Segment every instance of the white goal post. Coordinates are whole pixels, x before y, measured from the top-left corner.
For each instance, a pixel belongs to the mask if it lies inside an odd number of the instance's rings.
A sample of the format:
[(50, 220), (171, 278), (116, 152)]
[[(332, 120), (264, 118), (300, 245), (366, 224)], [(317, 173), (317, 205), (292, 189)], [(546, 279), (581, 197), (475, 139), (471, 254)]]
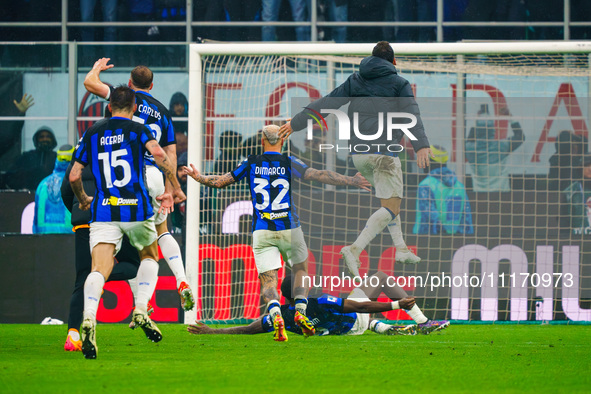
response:
[[(401, 74), (412, 83), (416, 74), (421, 96), (428, 87), (439, 90), (434, 97), (452, 98), (449, 86), (453, 86), (453, 99), (462, 100), (467, 96), (466, 91), (472, 89), (488, 100), (493, 94), (477, 85), (495, 86), (493, 80), (506, 87), (503, 96), (519, 98), (531, 97), (543, 89), (548, 100), (558, 96), (554, 80), (575, 86), (582, 114), (567, 114), (586, 122), (591, 112), (587, 98), (591, 96), (590, 67), (591, 42), (555, 41), (549, 42), (485, 42), (392, 44)], [(299, 75), (293, 80), (313, 84), (321, 80), (320, 94), (325, 95), (351, 73), (362, 58), (370, 55), (375, 44), (293, 43), (206, 43), (190, 45), (189, 82), (189, 110), (188, 163), (193, 163), (199, 171), (211, 170), (213, 146), (206, 146), (216, 139), (206, 140), (206, 127), (216, 130), (216, 122), (228, 121), (220, 118), (225, 114), (208, 114), (211, 91), (207, 89), (209, 71), (214, 81), (221, 85), (231, 83), (234, 77), (244, 78), (257, 74), (252, 85), (269, 83), (268, 75)], [(568, 245), (557, 241), (550, 246), (535, 237), (522, 239), (516, 234), (527, 229), (528, 224), (510, 223), (514, 230), (509, 236), (488, 232), (495, 224), (486, 222), (487, 234), (480, 240), (466, 237), (452, 239), (454, 245), (462, 245), (465, 255), (472, 253), (472, 258), (465, 261), (466, 266), (487, 250), (501, 250), (501, 254), (520, 253), (511, 247), (520, 248), (526, 260), (510, 259), (511, 265), (528, 264), (537, 258), (537, 265), (530, 273), (553, 273), (552, 262), (549, 269), (540, 268), (543, 247), (554, 247), (547, 256), (556, 263), (559, 246), (564, 251), (580, 250), (591, 261), (589, 242), (581, 238)], [(200, 186), (190, 179), (187, 186), (186, 233), (186, 268), (188, 281), (197, 299), (203, 296), (199, 255), (202, 228)], [(546, 320), (554, 320), (558, 309), (551, 306), (560, 304), (554, 287), (548, 291), (528, 282), (529, 286), (521, 291), (510, 289), (511, 296), (503, 299), (501, 303), (507, 302), (507, 320), (529, 320)], [(445, 318), (471, 320), (473, 306), (468, 308), (469, 299), (475, 298), (468, 285), (457, 291), (438, 291), (425, 294), (437, 303), (428, 308), (435, 313), (445, 303)], [(590, 268), (583, 258), (575, 266), (584, 265), (576, 289), (564, 290), (561, 312), (570, 320), (591, 320), (590, 310), (572, 304), (580, 298), (591, 298)], [(481, 293), (481, 320), (487, 320), (500, 311), (498, 289), (500, 285), (499, 261), (482, 263), (482, 272), (487, 264), (496, 266), (494, 282), (490, 289)], [(474, 116), (467, 114), (465, 105), (458, 105), (454, 111), (454, 157), (464, 157), (465, 139)], [(266, 119), (267, 114), (257, 113), (247, 114), (247, 101), (262, 102), (254, 97), (235, 98), (244, 111), (244, 128), (253, 123), (290, 118), (288, 94), (282, 96), (281, 111)], [(547, 169), (531, 164), (530, 149), (512, 162), (512, 166), (523, 166), (533, 179)], [(548, 300), (532, 319), (532, 307), (524, 306), (535, 297)], [(224, 108), (231, 108), (233, 95), (250, 94), (246, 91), (234, 90), (224, 96)], [(185, 324), (205, 316), (195, 310), (185, 313)], [(293, 61), (270, 65), (259, 59), (272, 59), (285, 56)], [(458, 178), (464, 180), (464, 171), (470, 171), (463, 162), (454, 166)], [(444, 248), (440, 242), (421, 240), (429, 248)], [(539, 149), (546, 160), (551, 153), (547, 144)], [(451, 245), (445, 255), (460, 259)], [(433, 140), (445, 146), (448, 137), (442, 136)], [(241, 311), (219, 316), (243, 317)], [(332, 65), (336, 63), (350, 64), (337, 70)], [(468, 246), (477, 244), (485, 249), (472, 250)], [(578, 311), (580, 319), (573, 319), (573, 310)], [(205, 149), (210, 149), (209, 157), (204, 156)], [(212, 313), (208, 319), (220, 320)], [(482, 239), (493, 240), (484, 246)], [(488, 305), (489, 297), (493, 297), (497, 299)], [(239, 129), (238, 120), (231, 125)], [(428, 260), (428, 253), (425, 249), (424, 259)], [(570, 302), (571, 310), (563, 306)], [(413, 273), (425, 274), (419, 269)], [(556, 118), (564, 114), (558, 111)], [(203, 306), (200, 299), (196, 305)]]

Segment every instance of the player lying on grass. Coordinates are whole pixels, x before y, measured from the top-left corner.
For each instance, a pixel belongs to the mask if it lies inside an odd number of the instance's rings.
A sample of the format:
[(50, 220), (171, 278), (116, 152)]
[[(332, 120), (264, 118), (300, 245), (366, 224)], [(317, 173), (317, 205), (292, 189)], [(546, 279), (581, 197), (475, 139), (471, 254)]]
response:
[(273, 328), (275, 341), (287, 341), (287, 337), (277, 289), (278, 283), (278, 271), (281, 267), (281, 257), (294, 274), (295, 323), (300, 326), (305, 335), (314, 335), (314, 327), (306, 316), (308, 289), (302, 279), (307, 276), (308, 250), (295, 208), (291, 199), (292, 181), (296, 178), (307, 180), (314, 180), (331, 185), (349, 185), (369, 190), (370, 183), (359, 173), (352, 177), (345, 176), (332, 171), (309, 168), (305, 163), (294, 157), (281, 154), (284, 140), (278, 137), (279, 127), (275, 125), (267, 125), (262, 130), (262, 143), (265, 152), (261, 155), (251, 155), (233, 171), (222, 175), (203, 176), (192, 163), (190, 167), (182, 167), (185, 173), (196, 181), (209, 187), (223, 188), (247, 178), (250, 188), (253, 207), (253, 252), (261, 286), (261, 291)]
[[(416, 304), (414, 297), (409, 297), (405, 291), (398, 287), (387, 287), (387, 275), (381, 271), (373, 275), (380, 280), (376, 287), (361, 287), (354, 289), (347, 299), (324, 295), (318, 298), (308, 298), (307, 316), (314, 324), (316, 331), (316, 335), (361, 335), (368, 329), (379, 334), (392, 335), (406, 335), (427, 334), (444, 329), (449, 325), (449, 321), (438, 321), (430, 320), (424, 315)], [(190, 325), (187, 330), (193, 334), (254, 334), (265, 333), (273, 331), (273, 326), (269, 315), (265, 315), (247, 326), (215, 329), (199, 322), (195, 325)], [(301, 335), (302, 331), (294, 322), (295, 311), (291, 291), (291, 276), (287, 276), (281, 286), (282, 293), (289, 303), (281, 306), (287, 330)], [(393, 326), (382, 322), (376, 319), (370, 319), (370, 313), (384, 312), (403, 308), (417, 324), (406, 326)], [(379, 302), (375, 301), (382, 291), (394, 302)]]

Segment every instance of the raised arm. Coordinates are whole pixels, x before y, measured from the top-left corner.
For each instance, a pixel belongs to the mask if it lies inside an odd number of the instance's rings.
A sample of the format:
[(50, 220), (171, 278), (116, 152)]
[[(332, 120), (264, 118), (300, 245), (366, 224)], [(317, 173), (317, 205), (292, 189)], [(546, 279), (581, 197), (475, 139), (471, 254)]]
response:
[(231, 173), (227, 173), (223, 175), (216, 175), (204, 176), (197, 170), (193, 164), (189, 164), (191, 168), (185, 166), (182, 168), (183, 172), (192, 178), (196, 181), (206, 186), (214, 188), (223, 188), (228, 186), (236, 182), (234, 178)]
[(325, 184), (338, 185), (345, 185), (354, 186), (370, 191), (371, 184), (360, 173), (356, 173), (354, 177), (347, 176), (328, 170), (319, 170), (311, 168), (308, 168), (304, 174), (303, 179), (308, 180), (315, 180)]
[(391, 303), (392, 302), (365, 301), (361, 302), (348, 299), (345, 299), (343, 305), (343, 313), (349, 313), (355, 312), (358, 313), (373, 313), (384, 312), (399, 309), (409, 310), (415, 305), (415, 301), (414, 297), (407, 297)]
[(87, 91), (96, 95), (103, 98), (108, 98), (110, 91), (109, 86), (104, 83), (100, 80), (100, 72), (115, 67), (112, 64), (108, 65), (110, 58), (101, 58), (95, 62), (93, 67), (86, 76), (84, 81), (84, 85)]
[(262, 318), (259, 319), (250, 324), (246, 326), (242, 326), (216, 329), (210, 327), (203, 323), (197, 321), (195, 325), (188, 325), (188, 331), (192, 334), (198, 335), (219, 334), (248, 334), (246, 335), (265, 333), (263, 329), (262, 322)]

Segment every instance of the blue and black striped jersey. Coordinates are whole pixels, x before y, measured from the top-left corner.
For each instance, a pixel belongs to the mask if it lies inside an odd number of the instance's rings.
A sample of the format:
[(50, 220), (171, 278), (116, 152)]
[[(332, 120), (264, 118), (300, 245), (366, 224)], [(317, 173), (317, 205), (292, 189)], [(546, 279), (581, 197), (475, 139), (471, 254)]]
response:
[(241, 163), (231, 174), (237, 182), (246, 177), (248, 180), (254, 209), (252, 231), (263, 230), (280, 231), (300, 227), (299, 220), (292, 202), (291, 194), (293, 177), (302, 178), (308, 168), (306, 164), (294, 157), (281, 154), (277, 152), (266, 152), (261, 155), (253, 155)]
[[(343, 313), (344, 299), (328, 295), (324, 295), (318, 298), (309, 298), (306, 313), (307, 317), (311, 320), (316, 329), (317, 335), (342, 335), (348, 333), (354, 325), (357, 319), (357, 313)], [(295, 312), (295, 307), (288, 305), (282, 305), (281, 309), (287, 330), (302, 335), (301, 328), (294, 323)], [(273, 331), (273, 325), (268, 315), (263, 317), (262, 324), (265, 332), (269, 332)]]
[(144, 156), (146, 151), (145, 144), (154, 138), (149, 128), (126, 118), (113, 117), (108, 119), (104, 119), (96, 123), (85, 132), (76, 150), (74, 158), (84, 166), (90, 165), (96, 184), (96, 191), (91, 206), (92, 222), (106, 222), (117, 221), (124, 222), (143, 221), (153, 216), (153, 211), (145, 183)]
[[(132, 119), (136, 122), (147, 125), (151, 130), (156, 140), (162, 148), (176, 143), (173, 124), (168, 108), (148, 93), (140, 91), (135, 91), (137, 108)], [(146, 164), (155, 165), (154, 159), (150, 153), (146, 151)], [(110, 85), (110, 95), (115, 88)]]

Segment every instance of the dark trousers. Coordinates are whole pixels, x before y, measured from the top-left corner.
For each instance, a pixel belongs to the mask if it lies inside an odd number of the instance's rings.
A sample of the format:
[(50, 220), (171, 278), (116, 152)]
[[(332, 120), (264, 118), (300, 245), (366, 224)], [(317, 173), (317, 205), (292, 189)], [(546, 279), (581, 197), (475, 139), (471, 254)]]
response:
[[(76, 276), (75, 283), (70, 302), (70, 309), (68, 321), (68, 329), (74, 328), (79, 329), (83, 319), (84, 299), (84, 285), (87, 277), (91, 271), (92, 260), (89, 242), (89, 228), (79, 228), (75, 234), (75, 254)], [(126, 280), (135, 278), (140, 264), (140, 260), (138, 252), (129, 242), (128, 238), (124, 236), (121, 249), (115, 257), (116, 261), (113, 269), (108, 279), (110, 281)]]

